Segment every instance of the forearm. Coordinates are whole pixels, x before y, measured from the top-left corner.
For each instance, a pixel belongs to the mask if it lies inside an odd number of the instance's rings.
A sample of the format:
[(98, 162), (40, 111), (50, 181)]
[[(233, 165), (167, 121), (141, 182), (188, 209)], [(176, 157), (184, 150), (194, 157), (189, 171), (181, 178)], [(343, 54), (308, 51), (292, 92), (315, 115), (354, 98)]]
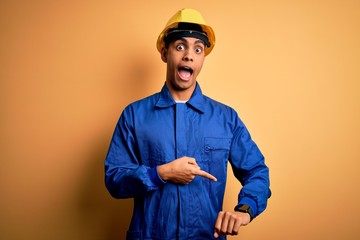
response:
[(265, 158), (251, 137), (245, 126), (241, 126), (237, 131), (233, 141), (233, 145), (230, 157), (235, 177), (240, 181), (243, 186), (238, 197), (238, 205), (245, 204), (250, 206), (253, 211), (254, 217), (255, 217), (265, 210), (268, 198), (271, 196), (269, 174), (269, 170), (265, 162)]
[(134, 169), (125, 169), (113, 167), (106, 167), (105, 176), (105, 183), (107, 188), (111, 195), (115, 198), (129, 198), (139, 196), (143, 196), (150, 192), (155, 190), (165, 183), (159, 176), (156, 168), (151, 168), (144, 166), (140, 166)]
[(243, 182), (243, 187), (240, 191), (238, 201), (238, 205), (245, 204), (250, 206), (253, 211), (254, 217), (258, 216), (261, 213), (266, 209), (267, 205), (268, 198), (272, 195), (269, 186), (269, 181), (268, 170), (265, 166), (261, 171), (257, 170), (256, 173), (252, 173), (250, 177)]

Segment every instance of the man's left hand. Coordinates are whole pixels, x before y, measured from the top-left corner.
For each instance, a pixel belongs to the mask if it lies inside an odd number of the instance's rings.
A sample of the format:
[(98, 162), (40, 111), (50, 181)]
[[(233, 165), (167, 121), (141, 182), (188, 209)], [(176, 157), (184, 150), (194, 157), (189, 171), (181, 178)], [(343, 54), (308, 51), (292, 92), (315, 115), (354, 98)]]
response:
[(248, 213), (238, 212), (234, 212), (220, 211), (217, 218), (215, 225), (215, 228), (214, 237), (217, 238), (221, 235), (221, 236), (230, 235), (238, 235), (240, 227), (242, 226), (246, 226), (250, 221), (250, 216)]

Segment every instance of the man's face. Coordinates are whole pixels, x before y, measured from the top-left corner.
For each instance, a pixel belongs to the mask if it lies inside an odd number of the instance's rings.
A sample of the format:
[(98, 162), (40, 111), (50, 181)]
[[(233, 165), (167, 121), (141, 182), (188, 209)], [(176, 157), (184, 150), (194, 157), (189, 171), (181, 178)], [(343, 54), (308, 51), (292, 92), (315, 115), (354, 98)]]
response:
[(170, 43), (168, 49), (163, 49), (162, 54), (162, 60), (167, 63), (167, 70), (166, 83), (171, 93), (175, 100), (188, 100), (193, 92), (196, 86), (196, 81), (197, 77), (201, 70), (203, 63), (205, 59), (205, 55), (204, 51), (205, 47), (204, 42), (196, 38), (186, 37)]

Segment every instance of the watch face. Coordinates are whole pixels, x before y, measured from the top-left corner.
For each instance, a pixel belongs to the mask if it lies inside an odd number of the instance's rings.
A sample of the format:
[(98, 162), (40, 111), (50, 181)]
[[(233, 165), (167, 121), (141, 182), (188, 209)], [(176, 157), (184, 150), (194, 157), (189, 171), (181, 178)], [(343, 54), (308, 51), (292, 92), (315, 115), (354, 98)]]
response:
[(247, 212), (248, 211), (250, 207), (247, 205), (243, 205), (238, 209), (241, 211)]

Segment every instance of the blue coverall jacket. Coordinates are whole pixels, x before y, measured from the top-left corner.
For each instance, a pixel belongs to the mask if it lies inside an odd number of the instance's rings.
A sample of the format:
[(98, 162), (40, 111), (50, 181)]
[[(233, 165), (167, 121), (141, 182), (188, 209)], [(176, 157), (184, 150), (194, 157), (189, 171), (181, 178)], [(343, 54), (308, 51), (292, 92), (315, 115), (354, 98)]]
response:
[[(197, 82), (196, 88), (190, 100), (185, 103), (176, 103), (165, 84), (160, 92), (133, 103), (125, 108), (116, 126), (105, 163), (105, 180), (107, 188), (114, 198), (134, 198), (134, 212), (127, 235), (127, 239), (160, 239), (164, 240), (177, 239), (213, 239), (215, 221), (219, 212), (222, 208), (226, 180), (228, 160), (231, 164), (235, 177), (243, 184), (238, 196), (238, 204), (248, 204), (256, 216), (266, 209), (267, 201), (271, 194), (269, 187), (269, 171), (264, 161), (264, 157), (252, 139), (248, 131), (233, 109), (202, 94), (200, 87)], [(183, 156), (193, 157), (202, 170), (209, 172), (217, 178), (217, 182), (198, 176), (188, 184), (184, 185), (163, 181), (158, 175), (157, 166), (167, 163)]]

